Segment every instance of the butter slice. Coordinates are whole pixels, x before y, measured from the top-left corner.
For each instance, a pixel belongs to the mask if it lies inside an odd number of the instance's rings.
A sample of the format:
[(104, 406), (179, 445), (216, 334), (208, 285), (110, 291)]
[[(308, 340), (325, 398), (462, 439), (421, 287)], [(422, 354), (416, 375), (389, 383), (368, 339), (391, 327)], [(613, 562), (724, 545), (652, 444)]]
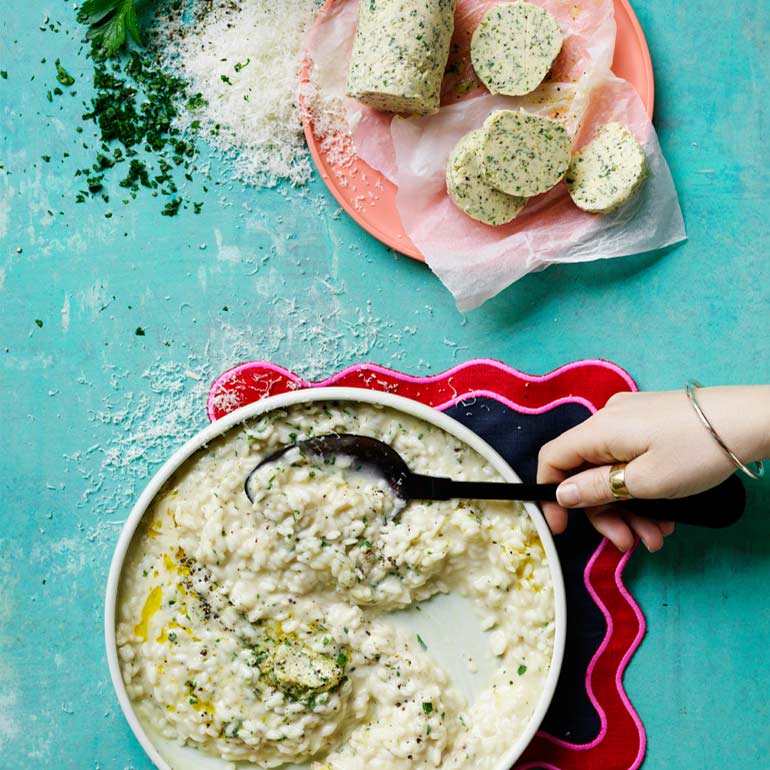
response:
[(528, 197), (545, 192), (558, 183), (564, 175), (570, 163), (571, 142), (563, 122), (521, 111), (501, 110), (493, 113), (485, 120), (479, 154), (479, 161), (488, 183), (497, 189), (510, 195)]
[(521, 212), (527, 202), (527, 198), (511, 196), (490, 186), (480, 166), (478, 158), (483, 132), (481, 128), (470, 132), (461, 138), (452, 151), (447, 165), (446, 174), (447, 189), (451, 199), (464, 213), (476, 220), (489, 225), (501, 225), (511, 221)]
[(560, 51), (563, 43), (563, 37), (558, 21), (546, 10), (527, 2), (498, 4), (487, 11), (473, 34), (471, 44), (471, 59), (476, 74), (491, 93), (515, 96), (529, 93), (540, 85)]
[(620, 123), (608, 123), (599, 128), (591, 141), (575, 154), (566, 176), (566, 183), (574, 203), (580, 208), (588, 212), (605, 214), (614, 211), (632, 198), (642, 187), (648, 176), (648, 167), (644, 150), (635, 135)]

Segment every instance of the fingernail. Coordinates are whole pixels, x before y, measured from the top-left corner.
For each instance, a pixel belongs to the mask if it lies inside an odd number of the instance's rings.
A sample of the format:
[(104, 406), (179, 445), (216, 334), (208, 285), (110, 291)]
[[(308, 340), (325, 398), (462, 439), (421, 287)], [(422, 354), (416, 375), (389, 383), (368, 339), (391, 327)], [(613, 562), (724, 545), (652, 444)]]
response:
[(565, 507), (570, 507), (578, 505), (580, 501), (580, 494), (577, 485), (570, 483), (560, 485), (557, 489), (556, 494), (558, 503)]
[(662, 545), (658, 545), (657, 547), (651, 547), (651, 545), (643, 538), (641, 538), (642, 542), (645, 547), (650, 553), (654, 553), (658, 551), (662, 548)]

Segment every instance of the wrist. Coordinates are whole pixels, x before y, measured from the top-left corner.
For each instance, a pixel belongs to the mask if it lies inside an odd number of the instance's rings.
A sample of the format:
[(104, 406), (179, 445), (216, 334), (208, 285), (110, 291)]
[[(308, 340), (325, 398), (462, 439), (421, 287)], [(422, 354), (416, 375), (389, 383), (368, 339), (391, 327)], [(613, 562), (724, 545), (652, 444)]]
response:
[(717, 433), (742, 462), (749, 463), (770, 457), (770, 386), (722, 386), (698, 389), (697, 396), (701, 407)]
[(758, 415), (760, 422), (764, 429), (760, 447), (760, 453), (755, 459), (757, 460), (770, 459), (770, 386), (758, 386), (760, 404), (758, 407)]

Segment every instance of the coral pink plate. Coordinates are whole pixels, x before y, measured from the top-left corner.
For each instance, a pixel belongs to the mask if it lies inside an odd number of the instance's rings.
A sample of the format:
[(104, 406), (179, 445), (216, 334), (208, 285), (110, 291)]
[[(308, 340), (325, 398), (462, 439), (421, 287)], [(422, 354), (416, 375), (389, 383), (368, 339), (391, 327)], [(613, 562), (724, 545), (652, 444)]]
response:
[[(416, 260), (424, 261), (424, 257), (405, 233), (396, 206), (396, 186), (362, 160), (356, 159), (345, 169), (344, 176), (355, 177), (355, 184), (343, 186), (338, 180), (339, 169), (333, 173), (330, 161), (321, 151), (313, 131), (312, 123), (306, 115), (303, 119), (305, 133), (311, 154), (322, 178), (332, 194), (345, 211), (365, 230), (386, 245)], [(633, 84), (640, 96), (648, 114), (652, 117), (654, 101), (654, 79), (651, 58), (645, 37), (638, 20), (628, 0), (614, 0), (617, 31), (613, 70), (615, 74)], [(356, 207), (354, 199), (369, 192), (376, 198), (378, 202), (362, 211)], [(335, 1), (327, 0), (327, 4)]]

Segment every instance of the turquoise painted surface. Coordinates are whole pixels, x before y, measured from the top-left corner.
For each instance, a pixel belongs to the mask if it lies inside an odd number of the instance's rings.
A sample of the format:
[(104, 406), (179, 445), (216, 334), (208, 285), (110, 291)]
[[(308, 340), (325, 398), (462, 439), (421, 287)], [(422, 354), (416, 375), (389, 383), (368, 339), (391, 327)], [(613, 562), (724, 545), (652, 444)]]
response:
[[(635, 5), (649, 40), (657, 75), (656, 125), (680, 193), (691, 240), (672, 251), (598, 264), (558, 267), (528, 278), (464, 318), (426, 268), (388, 252), (339, 213), (318, 180), (303, 194), (226, 187), (207, 195), (202, 215), (162, 218), (156, 202), (135, 203), (105, 220), (102, 207), (74, 204), (72, 173), (81, 160), (41, 163), (42, 154), (76, 153), (71, 129), (82, 110), (76, 98), (55, 113), (44, 97), (53, 80), (51, 61), (61, 55), (85, 95), (88, 65), (79, 52), (69, 4), (29, 0), (0, 20), (0, 103), (0, 356), (4, 452), (0, 474), (0, 768), (59, 768), (117, 770), (150, 768), (119, 712), (104, 663), (101, 622), (103, 590), (111, 551), (133, 497), (165, 453), (205, 423), (203, 396), (211, 376), (245, 358), (269, 357), (310, 377), (320, 377), (355, 361), (372, 360), (416, 373), (436, 372), (471, 356), (492, 356), (537, 374), (579, 357), (606, 356), (629, 369), (644, 389), (678, 387), (691, 375), (710, 382), (770, 382), (770, 277), (767, 154), (770, 94), (770, 10), (764, 0), (751, 0), (729, 14), (717, 0), (692, 4), (646, 0)], [(648, 768), (766, 767), (770, 749), (767, 650), (770, 646), (770, 489), (752, 484), (748, 515), (729, 533), (681, 532), (659, 556), (634, 555), (628, 581), (649, 619), (649, 636), (630, 666), (625, 682), (649, 732)], [(45, 15), (63, 21), (59, 35), (37, 29)], [(224, 179), (227, 171), (215, 162), (212, 174)]]

